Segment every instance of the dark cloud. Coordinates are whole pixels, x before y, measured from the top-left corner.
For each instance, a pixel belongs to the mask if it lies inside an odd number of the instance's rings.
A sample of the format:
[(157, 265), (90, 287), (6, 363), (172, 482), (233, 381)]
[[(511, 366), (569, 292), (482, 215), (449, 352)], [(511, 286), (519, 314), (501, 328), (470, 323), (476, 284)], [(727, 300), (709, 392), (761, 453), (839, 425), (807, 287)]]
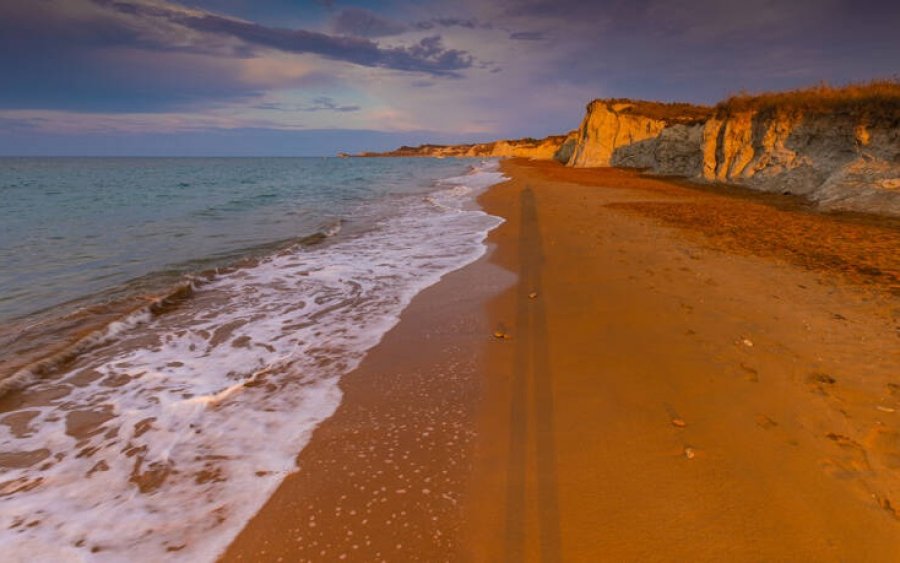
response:
[(273, 87), (301, 86), (304, 79), (274, 73), (272, 79), (245, 73), (245, 66), (236, 60), (267, 56), (270, 51), (315, 55), (351, 64), (437, 76), (457, 77), (474, 64), (474, 58), (462, 50), (445, 48), (438, 35), (408, 46), (385, 46), (365, 38), (330, 35), (309, 30), (272, 27), (194, 9), (188, 10), (170, 2), (142, 0), (32, 0), (21, 2), (0, 1), (0, 108), (125, 112), (150, 112), (189, 108), (196, 104), (251, 100)]
[(322, 96), (313, 99), (310, 104), (287, 104), (267, 102), (252, 106), (256, 109), (290, 112), (313, 112), (326, 111), (342, 113), (355, 112), (361, 110), (361, 107), (357, 105), (341, 105), (331, 98), (326, 96)]
[(361, 109), (359, 105), (341, 105), (331, 98), (329, 97), (323, 96), (314, 99), (311, 104), (303, 109), (303, 111), (309, 111), (313, 112), (318, 111), (331, 111), (344, 113), (349, 112), (355, 112)]
[(371, 38), (384, 37), (397, 35), (410, 31), (428, 31), (440, 28), (493, 29), (493, 24), (472, 18), (446, 17), (438, 17), (407, 24), (381, 16), (370, 10), (356, 7), (350, 7), (342, 10), (336, 14), (331, 23), (332, 29), (337, 34)]
[(541, 32), (535, 32), (514, 32), (510, 33), (509, 37), (514, 40), (535, 41), (541, 41), (546, 38), (545, 34)]
[(469, 29), (493, 29), (494, 25), (489, 22), (483, 22), (473, 18), (438, 17), (423, 21), (417, 22), (413, 27), (420, 30), (430, 30), (438, 27), (451, 28), (455, 27)]
[(382, 37), (400, 34), (407, 30), (406, 26), (398, 22), (379, 16), (372, 11), (361, 8), (347, 8), (339, 12), (335, 17), (332, 23), (332, 29), (337, 34), (361, 37)]
[(166, 6), (126, 0), (91, 0), (96, 4), (139, 18), (162, 20), (193, 31), (236, 39), (252, 46), (299, 54), (313, 54), (362, 66), (387, 68), (397, 70), (458, 77), (459, 71), (472, 67), (474, 58), (464, 51), (444, 48), (438, 36), (423, 39), (420, 43), (409, 47), (382, 47), (369, 39), (347, 36), (337, 36), (301, 29), (276, 28), (208, 13), (194, 13), (173, 9)]

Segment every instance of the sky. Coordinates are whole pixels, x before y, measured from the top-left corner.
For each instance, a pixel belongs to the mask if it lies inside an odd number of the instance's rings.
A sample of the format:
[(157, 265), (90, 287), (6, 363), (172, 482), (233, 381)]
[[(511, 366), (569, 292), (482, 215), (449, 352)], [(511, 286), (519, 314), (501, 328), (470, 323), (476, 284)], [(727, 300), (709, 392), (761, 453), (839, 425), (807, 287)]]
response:
[(0, 0), (0, 155), (245, 155), (252, 156), (333, 155), (338, 151), (387, 150), (403, 144), (471, 142), (564, 133), (577, 127), (587, 103), (598, 96), (710, 103), (736, 92), (786, 89), (825, 81), (834, 84), (900, 76), (900, 3), (896, 0), (43, 0)]

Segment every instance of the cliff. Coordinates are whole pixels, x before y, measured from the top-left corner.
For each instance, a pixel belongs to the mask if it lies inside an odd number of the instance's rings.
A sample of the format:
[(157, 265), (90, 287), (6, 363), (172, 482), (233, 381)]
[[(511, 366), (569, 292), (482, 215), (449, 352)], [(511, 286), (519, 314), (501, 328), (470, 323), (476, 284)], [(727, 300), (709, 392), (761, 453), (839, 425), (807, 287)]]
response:
[(757, 189), (805, 196), (823, 208), (871, 212), (900, 216), (900, 84), (875, 83), (865, 86), (840, 89), (819, 88), (796, 92), (730, 98), (714, 108), (624, 100), (596, 100), (590, 103), (576, 135), (575, 146), (567, 164), (574, 167), (615, 166), (641, 168), (651, 173), (681, 176), (698, 181), (737, 184)]
[(837, 88), (822, 86), (788, 92), (735, 96), (712, 107), (678, 103), (664, 103), (623, 99), (597, 99), (588, 104), (580, 128), (567, 134), (538, 139), (505, 140), (478, 144), (405, 146), (387, 153), (364, 153), (358, 156), (513, 157), (555, 159), (572, 167), (632, 167), (654, 174), (684, 177), (698, 182), (734, 184), (760, 190), (805, 196), (823, 209), (838, 209), (900, 216), (900, 81), (883, 81)]
[(652, 167), (653, 153), (661, 136), (665, 136), (667, 145), (680, 141), (680, 136), (687, 135), (698, 124), (702, 124), (712, 113), (712, 108), (682, 104), (668, 104), (620, 99), (595, 100), (588, 104), (585, 117), (576, 133), (573, 153), (568, 162), (569, 166), (584, 167), (613, 166)]
[[(528, 138), (513, 140), (501, 140), (487, 143), (454, 145), (441, 145), (427, 144), (414, 147), (403, 146), (393, 151), (381, 153), (366, 152), (357, 156), (362, 157), (435, 157), (439, 158), (450, 157), (516, 157), (546, 160), (556, 158), (562, 162), (568, 162), (570, 155), (575, 143), (574, 132), (567, 135), (550, 136), (543, 139)], [(557, 153), (563, 155), (557, 158)]]

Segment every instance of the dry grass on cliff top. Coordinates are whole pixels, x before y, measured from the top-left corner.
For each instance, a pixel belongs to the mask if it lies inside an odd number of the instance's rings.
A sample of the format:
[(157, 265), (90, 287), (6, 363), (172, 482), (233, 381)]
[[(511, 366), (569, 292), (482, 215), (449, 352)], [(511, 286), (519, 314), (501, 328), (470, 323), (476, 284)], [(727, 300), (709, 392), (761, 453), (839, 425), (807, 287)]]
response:
[(823, 83), (813, 87), (781, 92), (766, 92), (758, 94), (741, 93), (730, 97), (716, 106), (716, 114), (721, 117), (739, 112), (750, 111), (764, 112), (779, 111), (798, 111), (822, 113), (845, 113), (879, 119), (900, 120), (900, 80), (880, 80), (837, 87)]
[(666, 122), (668, 124), (688, 124), (701, 123), (710, 118), (713, 112), (713, 107), (677, 102), (673, 103), (636, 100), (625, 98), (594, 100), (608, 104), (627, 104), (631, 106), (623, 109), (619, 112), (634, 114)]

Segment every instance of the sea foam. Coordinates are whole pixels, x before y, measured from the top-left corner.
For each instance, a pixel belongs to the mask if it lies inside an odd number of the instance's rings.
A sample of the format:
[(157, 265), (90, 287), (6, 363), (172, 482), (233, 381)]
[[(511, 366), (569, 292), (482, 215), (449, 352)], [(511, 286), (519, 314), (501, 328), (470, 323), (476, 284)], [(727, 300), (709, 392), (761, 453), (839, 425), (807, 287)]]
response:
[(38, 381), (22, 392), (23, 408), (12, 412), (20, 423), (0, 426), (0, 541), (6, 561), (213, 561), (264, 503), (286, 475), (296, 470), (295, 460), (317, 425), (334, 413), (342, 398), (338, 383), (397, 322), (402, 311), (417, 293), (484, 254), (486, 234), (502, 222), (473, 205), (479, 191), (503, 178), (490, 161), (464, 176), (442, 180), (428, 197), (410, 196), (390, 203), (399, 210), (362, 233), (316, 246), (298, 246), (222, 275), (197, 288), (191, 298), (167, 313), (116, 328), (114, 340), (80, 355), (61, 375)]

